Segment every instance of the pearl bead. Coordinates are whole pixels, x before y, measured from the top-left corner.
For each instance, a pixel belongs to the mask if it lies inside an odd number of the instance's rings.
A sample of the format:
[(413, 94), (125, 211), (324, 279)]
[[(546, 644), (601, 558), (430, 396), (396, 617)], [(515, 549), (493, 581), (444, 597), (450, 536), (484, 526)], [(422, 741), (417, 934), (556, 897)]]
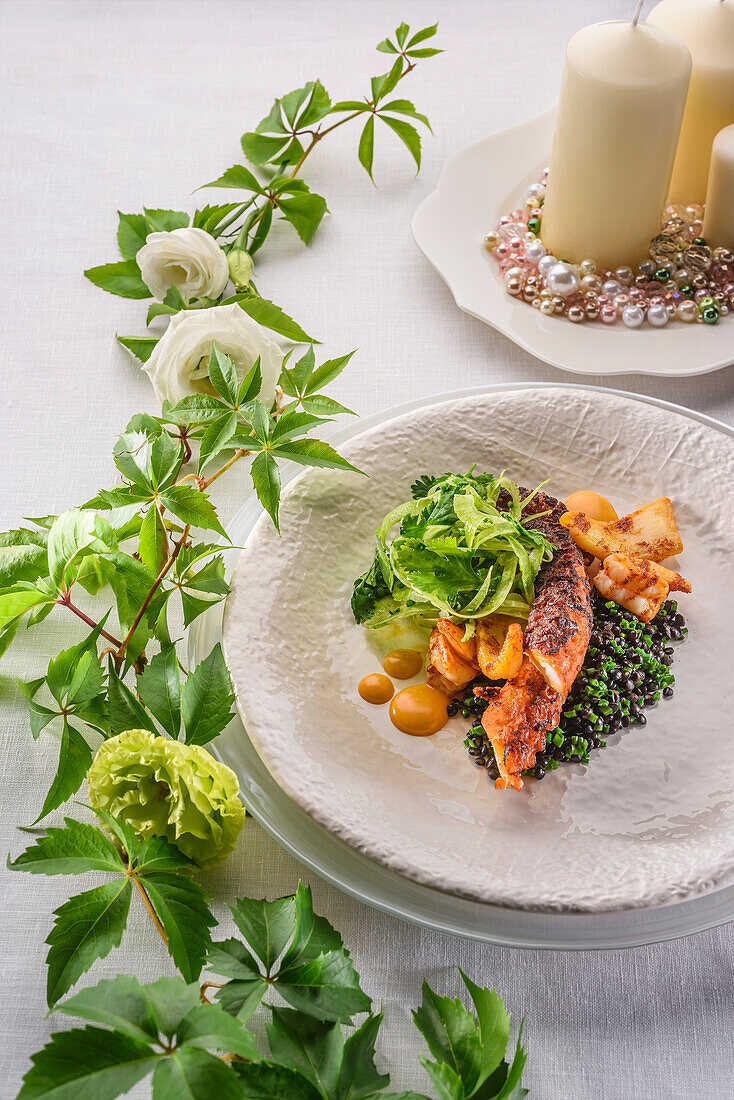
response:
[(563, 298), (556, 296), (555, 295), (553, 299), (554, 311), (557, 314), (561, 314), (564, 312), (565, 306)]
[(532, 211), (536, 210), (539, 206), (539, 200), (534, 197), (528, 197), (525, 201), (524, 205), (526, 209)]
[(606, 324), (613, 324), (617, 318), (617, 310), (612, 306), (605, 306), (600, 313), (601, 321)]
[(643, 308), (639, 305), (635, 304), (630, 304), (623, 309), (622, 316), (623, 323), (628, 327), (633, 328), (637, 328), (643, 323), (645, 315)]
[(579, 305), (573, 305), (568, 308), (567, 315), (569, 320), (574, 323), (580, 323), (584, 321), (585, 317), (585, 312)]
[(596, 263), (592, 260), (587, 259), (581, 262), (579, 268), (581, 276), (593, 275), (596, 273), (597, 269)]
[(585, 308), (586, 317), (590, 320), (594, 320), (598, 318), (600, 312), (596, 302), (587, 301)]
[(513, 295), (519, 295), (522, 291), (525, 284), (525, 273), (520, 267), (511, 267), (505, 273), (504, 278), (505, 286), (508, 292)]
[(620, 266), (615, 273), (617, 281), (621, 283), (624, 286), (630, 286), (634, 279), (634, 274), (632, 270), (629, 266)]
[(546, 187), (541, 183), (536, 182), (530, 185), (527, 190), (527, 198), (529, 199), (533, 198), (539, 200), (545, 197), (546, 191)]
[(678, 304), (676, 312), (679, 320), (685, 323), (691, 323), (697, 321), (698, 311), (695, 303), (689, 300), (684, 300)]
[(546, 254), (537, 264), (540, 274), (546, 279), (551, 268), (553, 268), (558, 262), (554, 256), (550, 254)]
[(553, 315), (555, 311), (552, 299), (540, 299), (540, 312), (545, 315), (549, 316)]
[(522, 295), (525, 301), (531, 304), (536, 296), (536, 288), (530, 285), (526, 285), (525, 289), (523, 290)]
[(622, 310), (630, 303), (630, 296), (626, 293), (620, 293), (614, 297), (613, 303), (618, 312)]
[(667, 309), (664, 303), (655, 303), (650, 305), (647, 311), (647, 319), (650, 324), (656, 327), (662, 327), (667, 324), (669, 319)]
[(600, 277), (593, 273), (584, 274), (580, 283), (582, 289), (587, 292), (597, 292), (601, 290), (602, 286), (602, 281)]
[(487, 250), (493, 251), (497, 246), (499, 242), (499, 235), (497, 231), (491, 230), (485, 234), (484, 241), (484, 245)]
[(546, 249), (540, 240), (536, 238), (532, 238), (526, 245), (525, 250), (525, 254), (530, 263), (537, 266), (541, 260), (546, 256)]
[(579, 278), (575, 268), (569, 264), (558, 262), (548, 272), (546, 278), (550, 289), (557, 295), (565, 298), (577, 292), (579, 288)]
[(604, 294), (610, 298), (614, 298), (618, 294), (623, 292), (623, 286), (615, 279), (611, 279), (604, 282), (603, 289)]

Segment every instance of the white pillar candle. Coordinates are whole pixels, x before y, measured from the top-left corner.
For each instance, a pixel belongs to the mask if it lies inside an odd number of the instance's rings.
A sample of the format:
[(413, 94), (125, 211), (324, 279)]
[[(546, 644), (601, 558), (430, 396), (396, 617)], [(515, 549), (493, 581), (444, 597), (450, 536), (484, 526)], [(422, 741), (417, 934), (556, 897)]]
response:
[(693, 65), (687, 101), (670, 188), (671, 201), (682, 204), (703, 203), (705, 199), (711, 150), (715, 135), (724, 127), (734, 122), (734, 2), (730, 0), (663, 0), (650, 12), (649, 23), (670, 32), (686, 44), (691, 54)]
[(720, 131), (716, 136), (713, 143), (706, 199), (706, 208), (703, 232), (705, 238), (710, 245), (734, 249), (734, 125), (729, 125)]
[(590, 259), (610, 268), (640, 261), (659, 228), (677, 144), (691, 66), (689, 51), (664, 30), (615, 20), (590, 26), (575, 34), (568, 44), (541, 228), (542, 242), (556, 257), (574, 262)]

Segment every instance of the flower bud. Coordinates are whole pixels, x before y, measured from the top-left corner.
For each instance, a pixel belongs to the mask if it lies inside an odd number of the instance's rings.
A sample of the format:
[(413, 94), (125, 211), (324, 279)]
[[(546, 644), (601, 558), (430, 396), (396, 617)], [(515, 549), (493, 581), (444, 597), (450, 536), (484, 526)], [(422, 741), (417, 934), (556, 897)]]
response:
[(249, 285), (252, 273), (252, 259), (248, 252), (242, 249), (234, 248), (228, 254), (227, 259), (230, 276), (234, 285), (236, 290), (240, 292), (246, 290)]

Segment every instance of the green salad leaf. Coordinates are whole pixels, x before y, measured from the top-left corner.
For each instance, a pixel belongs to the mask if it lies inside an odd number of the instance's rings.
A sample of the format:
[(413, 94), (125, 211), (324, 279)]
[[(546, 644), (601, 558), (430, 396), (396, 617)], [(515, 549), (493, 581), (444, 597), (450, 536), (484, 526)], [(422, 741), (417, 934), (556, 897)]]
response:
[[(472, 472), (465, 474), (422, 475), (412, 486), (413, 498), (392, 509), (377, 529), (375, 558), (367, 571), (353, 584), (352, 609), (356, 621), (374, 629), (398, 620), (411, 620), (418, 625), (432, 626), (440, 615), (463, 623), (471, 630), (473, 621), (496, 612), (527, 619), (534, 597), (534, 582), (541, 565), (553, 557), (553, 546), (541, 532), (527, 527), (524, 511), (538, 489), (522, 498), (519, 487), (503, 475)], [(503, 489), (502, 508), (498, 507)]]

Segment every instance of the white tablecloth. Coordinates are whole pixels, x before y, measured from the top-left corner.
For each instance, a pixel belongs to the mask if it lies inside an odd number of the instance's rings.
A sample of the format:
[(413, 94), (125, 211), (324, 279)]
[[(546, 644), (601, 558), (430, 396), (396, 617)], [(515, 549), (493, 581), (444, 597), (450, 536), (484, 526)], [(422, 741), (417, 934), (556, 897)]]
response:
[[(585, 22), (630, 15), (633, 0), (371, 0), (257, 0), (252, 2), (4, 0), (1, 9), (0, 341), (2, 401), (0, 528), (80, 502), (113, 479), (111, 445), (133, 411), (154, 409), (153, 392), (113, 336), (143, 332), (145, 307), (98, 291), (81, 276), (84, 268), (115, 259), (116, 210), (135, 211), (147, 206), (194, 208), (193, 189), (238, 160), (240, 134), (265, 114), (274, 96), (319, 75), (335, 98), (359, 97), (388, 60), (372, 48), (404, 18), (416, 27), (439, 19), (442, 54), (405, 82), (405, 94), (430, 116), (436, 137), (427, 136), (423, 171), (416, 181), (406, 152), (387, 135), (379, 135), (375, 190), (356, 162), (356, 135), (346, 127), (314, 154), (306, 175), (333, 213), (310, 250), (299, 246), (288, 228), (258, 264), (259, 286), (324, 342), (326, 353), (361, 348), (333, 394), (364, 415), (422, 393), (497, 380), (569, 380), (457, 310), (447, 290), (418, 252), (410, 236), (410, 213), (432, 187), (443, 159), (468, 142), (534, 115), (556, 97), (566, 39)], [(411, 927), (351, 900), (307, 872), (249, 820), (234, 858), (208, 880), (216, 913), (227, 927), (225, 900), (244, 894), (274, 897), (294, 890), (300, 875), (312, 883), (317, 905), (342, 931), (370, 993), (386, 1010), (380, 1055), (396, 1086), (429, 1090), (416, 1056), (423, 1046), (408, 1017), (424, 975), (443, 992), (459, 992), (455, 965), (501, 991), (516, 1023), (526, 1013), (527, 1081), (535, 1097), (553, 1100), (668, 1100), (672, 1097), (729, 1098), (734, 1057), (733, 926), (662, 946), (612, 953), (531, 953), (492, 949)], [(55, 1021), (45, 1020), (44, 941), (54, 908), (69, 894), (70, 881), (3, 873), (0, 1005), (1, 1097), (14, 1097), (31, 1053), (41, 1046)], [(12, 677), (39, 675), (49, 655), (78, 635), (75, 621), (59, 612), (5, 657), (0, 676), (1, 847), (16, 854), (30, 838), (13, 827), (33, 820), (53, 769), (56, 746), (46, 737), (34, 745)], [(732, 368), (705, 377), (671, 380), (622, 375), (609, 384), (666, 398), (729, 421), (734, 417)], [(123, 948), (95, 967), (95, 978), (131, 971), (146, 981), (173, 969), (144, 916), (135, 906)], [(244, 484), (236, 478), (216, 496), (226, 519), (237, 508)]]

